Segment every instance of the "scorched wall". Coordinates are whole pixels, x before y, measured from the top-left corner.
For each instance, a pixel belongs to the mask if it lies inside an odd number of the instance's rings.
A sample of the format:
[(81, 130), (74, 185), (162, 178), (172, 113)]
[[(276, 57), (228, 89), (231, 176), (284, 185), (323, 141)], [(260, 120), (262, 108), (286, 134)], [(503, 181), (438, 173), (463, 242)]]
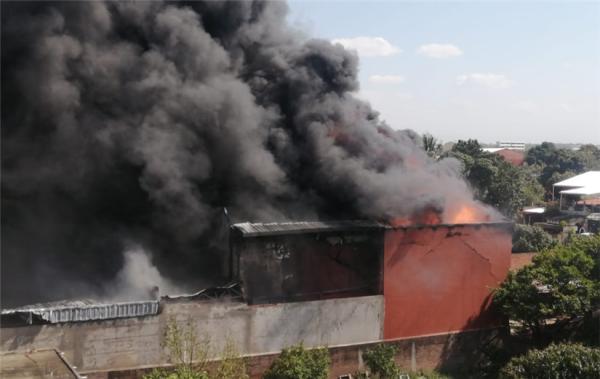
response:
[(32, 349), (54, 348), (65, 353), (65, 357), (82, 373), (96, 372), (105, 370), (112, 371), (163, 365), (167, 363), (161, 344), (167, 324), (171, 318), (183, 326), (190, 322), (194, 325), (199, 337), (210, 336), (214, 351), (219, 351), (228, 338), (232, 340), (241, 354), (250, 355), (273, 353), (302, 341), (307, 346), (330, 346), (354, 344), (380, 340), (382, 336), (383, 316), (383, 296), (360, 297), (256, 306), (250, 306), (240, 302), (209, 302), (187, 301), (169, 302), (162, 304), (163, 309), (160, 315), (136, 318), (1, 328), (1, 351), (24, 351)]

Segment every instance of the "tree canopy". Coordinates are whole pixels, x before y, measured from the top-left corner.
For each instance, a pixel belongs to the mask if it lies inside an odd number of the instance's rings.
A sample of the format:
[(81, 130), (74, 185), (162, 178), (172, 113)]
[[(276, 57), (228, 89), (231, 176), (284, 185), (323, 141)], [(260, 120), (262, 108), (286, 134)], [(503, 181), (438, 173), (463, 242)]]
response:
[(555, 245), (555, 241), (552, 239), (551, 235), (538, 226), (534, 226), (517, 224), (513, 234), (513, 252), (539, 252), (552, 247)]
[(545, 379), (549, 378), (566, 379), (600, 379), (600, 349), (587, 347), (580, 344), (561, 344), (555, 345), (553, 344), (542, 350), (532, 350), (523, 356), (512, 358), (506, 366), (501, 371), (499, 377), (502, 379), (519, 379), (523, 378), (532, 379)]
[(557, 148), (553, 143), (547, 142), (541, 144), (530, 148), (527, 152), (525, 161), (528, 165), (537, 167), (539, 171), (539, 181), (543, 186), (547, 192), (551, 192), (552, 185), (557, 182), (576, 175), (585, 171), (600, 169), (600, 150), (595, 146), (590, 144), (581, 146), (578, 150), (574, 150)]
[(565, 244), (545, 251), (535, 257), (532, 265), (526, 266), (516, 272), (509, 273), (508, 277), (496, 291), (494, 297), (495, 304), (512, 320), (519, 322), (524, 328), (530, 330), (542, 343), (544, 326), (551, 322), (555, 330), (575, 319), (587, 316), (600, 306), (600, 236), (582, 236), (573, 238)]
[(538, 202), (543, 191), (532, 176), (531, 172), (515, 166), (505, 161), (501, 156), (483, 151), (477, 140), (470, 139), (466, 141), (458, 141), (446, 156), (453, 157), (461, 161), (464, 175), (474, 189), (476, 197), (480, 200), (495, 207), (507, 216), (513, 216), (520, 209), (526, 205)]

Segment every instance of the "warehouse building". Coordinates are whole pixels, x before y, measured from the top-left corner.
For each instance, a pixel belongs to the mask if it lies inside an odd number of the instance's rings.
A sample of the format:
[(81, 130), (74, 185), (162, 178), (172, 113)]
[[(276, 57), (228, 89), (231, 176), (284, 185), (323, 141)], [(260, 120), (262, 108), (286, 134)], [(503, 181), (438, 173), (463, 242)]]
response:
[(230, 254), (227, 265), (231, 281), (228, 285), (181, 296), (165, 296), (156, 301), (110, 304), (79, 303), (67, 302), (2, 310), (2, 351), (21, 351), (35, 349), (57, 349), (87, 378), (136, 378), (148, 369), (169, 364), (160, 344), (169, 320), (193, 324), (198, 333), (210, 335), (216, 352), (229, 339), (235, 343), (241, 354), (249, 357), (251, 375), (258, 378), (282, 348), (301, 342), (306, 346), (328, 346), (332, 357), (332, 377), (355, 371), (362, 366), (361, 352), (374, 343), (385, 341), (399, 346), (398, 362), (413, 369), (467, 364), (478, 341), (503, 329), (505, 323), (490, 306), (491, 292), (505, 277), (509, 270), (511, 245), (511, 224), (503, 222), (468, 224), (398, 227), (371, 221), (336, 221), (332, 222), (243, 223), (230, 226)]

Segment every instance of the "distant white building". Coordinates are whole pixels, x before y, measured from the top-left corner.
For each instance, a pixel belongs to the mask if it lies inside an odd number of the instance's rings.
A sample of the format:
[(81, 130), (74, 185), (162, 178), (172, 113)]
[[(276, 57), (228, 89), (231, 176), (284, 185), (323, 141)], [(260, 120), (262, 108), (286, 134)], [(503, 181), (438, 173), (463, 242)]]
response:
[(526, 144), (521, 142), (499, 142), (498, 145), (499, 147), (504, 149), (519, 150), (525, 150), (525, 148)]
[(553, 187), (553, 200), (557, 190), (560, 195), (560, 210), (568, 212), (583, 213), (585, 214), (597, 211), (600, 206), (600, 171), (589, 171), (554, 184)]

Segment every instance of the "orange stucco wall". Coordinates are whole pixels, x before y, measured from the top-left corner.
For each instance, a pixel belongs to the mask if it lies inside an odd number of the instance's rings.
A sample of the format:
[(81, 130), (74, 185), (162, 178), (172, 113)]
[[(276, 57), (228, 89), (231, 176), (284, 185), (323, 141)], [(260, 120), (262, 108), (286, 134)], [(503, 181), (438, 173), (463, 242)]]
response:
[(489, 308), (491, 290), (504, 280), (510, 267), (511, 245), (510, 224), (477, 224), (399, 229), (391, 229), (385, 232), (384, 263), (384, 291), (385, 305), (384, 338), (388, 339), (423, 335), (496, 326), (501, 323), (500, 317)]

